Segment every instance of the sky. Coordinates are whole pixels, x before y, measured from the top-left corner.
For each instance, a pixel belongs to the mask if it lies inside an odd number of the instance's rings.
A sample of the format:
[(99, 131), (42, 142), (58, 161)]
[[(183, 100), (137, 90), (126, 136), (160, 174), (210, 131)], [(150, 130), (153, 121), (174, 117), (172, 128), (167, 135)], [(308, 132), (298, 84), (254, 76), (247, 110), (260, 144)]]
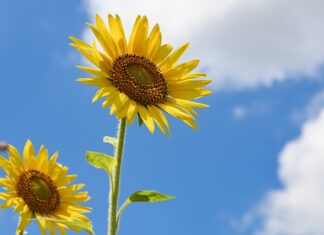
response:
[[(60, 152), (59, 161), (70, 168), (70, 174), (78, 174), (77, 183), (86, 183), (86, 189), (93, 199), (84, 204), (94, 209), (90, 215), (97, 235), (106, 234), (108, 180), (104, 172), (91, 167), (85, 160), (86, 150), (99, 151), (112, 155), (112, 147), (102, 142), (103, 135), (115, 135), (118, 121), (97, 103), (90, 104), (96, 89), (76, 82), (75, 78), (86, 75), (74, 67), (85, 62), (69, 44), (68, 36), (73, 35), (89, 41), (93, 39), (86, 27), (86, 22), (92, 22), (96, 13), (104, 17), (109, 13), (120, 15), (128, 32), (138, 14), (147, 14), (151, 26), (160, 23), (164, 42), (178, 46), (186, 42), (192, 43), (184, 59), (201, 58), (199, 69), (208, 73), (208, 77), (214, 81), (210, 86), (214, 94), (200, 100), (211, 105), (209, 109), (202, 110), (198, 119), (199, 131), (194, 131), (179, 121), (169, 118), (173, 134), (171, 139), (157, 132), (152, 136), (146, 128), (140, 128), (136, 123), (128, 127), (127, 132), (120, 200), (124, 201), (131, 193), (143, 189), (156, 190), (177, 197), (171, 201), (152, 204), (135, 204), (128, 207), (123, 215), (119, 234), (192, 235), (324, 235), (324, 201), (324, 78), (324, 13), (324, 2), (320, 0), (218, 0), (163, 0), (120, 0), (116, 1), (86, 0), (53, 1), (45, 0), (0, 0), (0, 41), (1, 91), (0, 140), (4, 140), (21, 150), (29, 137), (37, 150), (43, 143), (51, 153)], [(13, 235), (19, 218), (10, 209), (0, 211), (0, 235)], [(36, 224), (32, 223), (28, 229), (29, 234), (40, 235)]]

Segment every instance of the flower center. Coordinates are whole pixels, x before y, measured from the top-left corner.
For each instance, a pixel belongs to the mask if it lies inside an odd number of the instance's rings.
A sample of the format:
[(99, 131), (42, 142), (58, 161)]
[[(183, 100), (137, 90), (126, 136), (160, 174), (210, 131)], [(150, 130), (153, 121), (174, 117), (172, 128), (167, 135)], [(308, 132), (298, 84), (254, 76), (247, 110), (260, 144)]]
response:
[(36, 170), (29, 170), (20, 175), (17, 186), (17, 193), (19, 197), (21, 197), (32, 211), (42, 214), (49, 214), (57, 209), (60, 203), (60, 196), (57, 190), (57, 187), (49, 176), (43, 173)]
[(145, 105), (152, 105), (157, 104), (165, 99), (168, 94), (168, 89), (167, 82), (163, 75), (155, 64), (148, 59), (142, 56), (126, 54), (122, 56), (117, 57), (114, 62), (112, 68), (112, 82), (117, 89), (124, 93), (129, 97), (138, 103)]
[(46, 201), (50, 199), (52, 194), (52, 193), (49, 187), (46, 182), (43, 179), (35, 177), (30, 180), (30, 184), (31, 192), (35, 195), (42, 200), (46, 200)]

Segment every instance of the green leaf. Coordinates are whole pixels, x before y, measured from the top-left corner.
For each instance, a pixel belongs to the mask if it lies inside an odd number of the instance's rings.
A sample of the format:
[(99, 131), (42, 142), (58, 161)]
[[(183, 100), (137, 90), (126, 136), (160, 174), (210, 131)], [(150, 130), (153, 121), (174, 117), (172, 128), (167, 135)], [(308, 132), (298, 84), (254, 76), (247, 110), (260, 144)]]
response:
[(142, 126), (143, 122), (143, 121), (140, 115), (138, 113), (138, 120), (139, 126)]
[(140, 190), (142, 191), (138, 191), (129, 196), (129, 197), (124, 203), (121, 207), (118, 213), (117, 218), (117, 224), (119, 221), (119, 219), (122, 213), (127, 206), (132, 203), (139, 202), (157, 202), (169, 200), (176, 198), (173, 196), (162, 194), (156, 191), (144, 190)]
[(116, 162), (115, 158), (112, 157), (103, 153), (98, 152), (94, 152), (88, 151), (86, 154), (86, 158), (89, 164), (97, 168), (100, 168), (106, 171), (110, 176), (111, 177), (117, 163)]
[(130, 200), (131, 203), (138, 202), (156, 202), (168, 200), (175, 198), (172, 196), (167, 195), (159, 193), (160, 192), (155, 191), (141, 190), (143, 191), (138, 191), (134, 193), (130, 196), (128, 200)]
[(118, 139), (117, 138), (108, 136), (104, 136), (103, 141), (104, 143), (108, 143), (111, 144), (116, 148), (118, 143)]
[(83, 222), (79, 221), (72, 221), (60, 220), (44, 217), (41, 218), (41, 220), (51, 221), (63, 224), (69, 227), (73, 228), (77, 230), (82, 230), (87, 232), (91, 235), (95, 235), (95, 234), (92, 228), (92, 224), (90, 223)]

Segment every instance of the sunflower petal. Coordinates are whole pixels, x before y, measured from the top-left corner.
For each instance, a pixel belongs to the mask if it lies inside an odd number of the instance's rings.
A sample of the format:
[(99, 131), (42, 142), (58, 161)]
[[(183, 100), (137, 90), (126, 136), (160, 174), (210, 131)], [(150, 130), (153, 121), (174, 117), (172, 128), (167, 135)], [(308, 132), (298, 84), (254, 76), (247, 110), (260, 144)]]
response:
[(118, 54), (119, 55), (125, 54), (126, 52), (127, 45), (125, 36), (121, 21), (119, 17), (117, 16), (116, 15), (116, 19), (111, 15), (109, 14), (108, 16), (108, 20), (111, 33), (112, 37), (114, 41), (117, 46)]
[(145, 124), (148, 128), (152, 135), (154, 132), (155, 127), (154, 124), (153, 119), (150, 115), (146, 108), (147, 107), (141, 106), (143, 105), (138, 105), (138, 109), (141, 117)]
[(169, 44), (165, 44), (158, 48), (155, 54), (154, 56), (153, 54), (152, 61), (154, 62), (158, 65), (160, 65), (161, 62), (164, 61), (165, 58), (170, 54), (172, 50), (172, 46)]
[(176, 50), (169, 56), (159, 65), (161, 69), (161, 70), (165, 70), (173, 66), (180, 58), (187, 49), (189, 47), (189, 43), (187, 43), (183, 45)]
[(20, 217), (20, 221), (17, 229), (17, 233), (20, 234), (20, 232), (22, 232), (28, 225), (31, 221), (32, 215), (32, 211), (27, 207), (29, 206), (25, 205)]
[(148, 31), (148, 21), (145, 15), (141, 20), (141, 21), (137, 29), (137, 31), (134, 38), (133, 49), (133, 53), (136, 54), (141, 54), (143, 50), (143, 42), (147, 41), (146, 40), (147, 35)]
[(128, 44), (128, 53), (133, 53), (135, 36), (136, 36), (138, 28), (140, 24), (142, 18), (139, 14), (136, 19), (130, 36)]
[(77, 81), (89, 85), (100, 87), (108, 86), (112, 86), (111, 81), (109, 79), (100, 77), (94, 77), (90, 78), (78, 78)]

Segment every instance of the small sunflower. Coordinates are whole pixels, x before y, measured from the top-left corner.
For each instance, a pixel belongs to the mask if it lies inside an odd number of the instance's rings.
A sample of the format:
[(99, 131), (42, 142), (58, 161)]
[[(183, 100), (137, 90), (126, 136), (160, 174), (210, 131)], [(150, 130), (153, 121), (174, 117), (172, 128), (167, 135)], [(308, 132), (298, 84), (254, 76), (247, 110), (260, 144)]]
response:
[[(60, 235), (66, 235), (68, 227), (60, 223), (42, 219), (43, 217), (59, 220), (90, 222), (88, 218), (82, 214), (90, 211), (90, 208), (80, 205), (79, 202), (84, 202), (90, 199), (87, 192), (76, 192), (85, 186), (82, 184), (68, 185), (78, 176), (74, 175), (67, 175), (68, 168), (56, 162), (59, 153), (56, 153), (48, 160), (48, 150), (42, 145), (36, 157), (32, 143), (28, 140), (25, 145), (22, 159), (16, 147), (9, 145), (8, 150), (8, 160), (0, 155), (0, 167), (6, 172), (6, 178), (0, 178), (0, 185), (8, 191), (0, 193), (0, 197), (4, 202), (0, 208), (5, 208), (14, 207), (14, 211), (20, 213), (20, 222), (17, 229), (17, 235), (26, 228), (33, 218), (39, 219), (38, 222), (42, 235), (46, 234), (46, 229), (48, 229), (51, 235), (55, 235), (55, 226)], [(77, 231), (77, 229), (71, 228)]]
[(136, 20), (129, 39), (127, 43), (121, 19), (117, 16), (108, 15), (109, 30), (98, 14), (96, 20), (96, 25), (88, 24), (104, 51), (100, 52), (95, 43), (90, 45), (74, 37), (69, 38), (74, 42), (70, 44), (77, 49), (81, 54), (93, 64), (96, 68), (77, 66), (94, 76), (89, 78), (79, 78), (78, 81), (91, 85), (99, 87), (93, 101), (106, 97), (101, 106), (106, 107), (111, 106), (110, 115), (115, 114), (118, 119), (126, 118), (127, 124), (131, 124), (138, 114), (152, 134), (156, 124), (165, 135), (167, 129), (170, 133), (170, 127), (167, 119), (164, 114), (165, 112), (181, 120), (193, 128), (197, 128), (194, 116), (199, 116), (194, 108), (206, 108), (208, 105), (192, 101), (193, 100), (211, 94), (210, 90), (203, 88), (212, 80), (198, 79), (207, 76), (203, 73), (191, 73), (200, 64), (198, 59), (176, 64), (190, 44), (186, 44), (173, 51), (171, 44), (161, 44), (162, 38), (158, 23), (148, 34), (148, 21), (146, 17), (138, 16)]

